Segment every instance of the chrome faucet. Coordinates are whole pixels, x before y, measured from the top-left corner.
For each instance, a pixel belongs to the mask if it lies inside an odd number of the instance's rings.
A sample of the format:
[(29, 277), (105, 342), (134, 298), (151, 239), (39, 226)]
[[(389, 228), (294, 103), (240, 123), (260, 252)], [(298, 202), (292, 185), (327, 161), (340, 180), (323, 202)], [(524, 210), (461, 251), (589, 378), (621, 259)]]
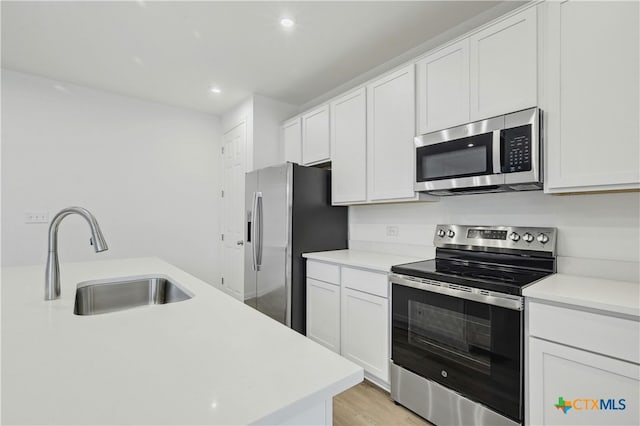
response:
[(53, 300), (60, 297), (60, 288), (59, 265), (57, 249), (57, 235), (60, 222), (67, 216), (71, 214), (78, 214), (84, 218), (88, 223), (90, 227), (92, 236), (90, 242), (94, 247), (96, 253), (108, 250), (108, 247), (102, 233), (98, 223), (93, 215), (87, 210), (81, 207), (68, 207), (57, 213), (52, 220), (49, 228), (48, 245), (48, 254), (46, 267), (45, 288), (45, 300)]

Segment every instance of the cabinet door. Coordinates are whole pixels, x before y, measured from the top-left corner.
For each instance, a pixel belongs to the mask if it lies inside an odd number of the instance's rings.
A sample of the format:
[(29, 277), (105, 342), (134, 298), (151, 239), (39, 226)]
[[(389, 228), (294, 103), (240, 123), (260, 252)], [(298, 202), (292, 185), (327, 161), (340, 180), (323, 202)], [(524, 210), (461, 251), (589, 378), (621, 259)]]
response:
[(463, 124), (469, 122), (469, 39), (465, 39), (432, 54), (416, 63), (416, 87), (418, 134), (423, 134)]
[(388, 299), (353, 290), (345, 287), (343, 293), (341, 331), (341, 339), (342, 355), (363, 367), (366, 372), (375, 376), (384, 382), (388, 384), (389, 376)]
[(497, 23), (475, 34), (470, 37), (470, 73), (471, 77), (470, 90), (471, 103), (470, 114), (472, 121), (529, 108), (537, 105), (537, 29), (536, 8), (532, 7), (524, 11)]
[(330, 160), (330, 145), (329, 108), (328, 104), (302, 115), (302, 161), (305, 165), (319, 163)]
[(332, 164), (332, 203), (338, 203), (359, 202), (366, 201), (366, 90), (362, 88), (331, 103), (331, 142)]
[(549, 103), (546, 107), (547, 143), (547, 171), (546, 192), (573, 192), (640, 188), (640, 100), (639, 96), (640, 6), (638, 2), (595, 2), (565, 1), (546, 4), (548, 26), (546, 43), (547, 69), (545, 74)]
[(414, 198), (413, 184), (415, 179), (414, 148), (415, 124), (415, 74), (413, 64), (393, 73), (367, 86), (368, 142), (368, 197), (369, 201)]
[[(597, 354), (534, 338), (529, 338), (528, 384), (529, 388), (528, 409), (528, 424), (537, 425), (547, 424), (560, 425), (638, 425), (640, 421), (639, 403), (640, 399), (640, 366)], [(588, 400), (595, 400), (595, 406)], [(580, 329), (575, 332), (588, 332)], [(557, 405), (568, 407), (563, 409)]]
[(302, 144), (300, 118), (297, 118), (287, 122), (283, 126), (283, 141), (284, 161), (286, 161), (301, 164)]
[(337, 353), (340, 353), (340, 286), (319, 281), (311, 278), (307, 278), (307, 332), (307, 337), (321, 344)]

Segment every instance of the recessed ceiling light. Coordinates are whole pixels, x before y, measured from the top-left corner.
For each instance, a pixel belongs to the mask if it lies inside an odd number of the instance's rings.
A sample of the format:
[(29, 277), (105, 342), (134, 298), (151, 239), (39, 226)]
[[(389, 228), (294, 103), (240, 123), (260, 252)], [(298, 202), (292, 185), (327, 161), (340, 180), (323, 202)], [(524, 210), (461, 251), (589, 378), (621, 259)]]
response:
[(295, 23), (293, 19), (287, 17), (283, 17), (280, 21), (281, 26), (288, 29), (293, 27), (295, 24)]
[(212, 93), (219, 94), (221, 93), (221, 89), (216, 86), (215, 86), (210, 89), (210, 90)]

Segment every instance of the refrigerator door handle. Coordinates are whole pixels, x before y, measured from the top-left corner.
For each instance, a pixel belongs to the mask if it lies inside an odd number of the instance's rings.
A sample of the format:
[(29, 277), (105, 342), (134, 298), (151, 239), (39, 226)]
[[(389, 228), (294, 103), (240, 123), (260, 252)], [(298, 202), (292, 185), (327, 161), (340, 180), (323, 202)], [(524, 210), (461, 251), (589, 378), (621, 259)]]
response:
[(257, 262), (257, 248), (256, 231), (258, 222), (257, 221), (257, 192), (253, 192), (252, 205), (250, 214), (251, 218), (249, 224), (249, 241), (251, 242), (252, 262), (252, 271), (258, 271)]
[(263, 196), (262, 192), (256, 192), (256, 207), (254, 219), (254, 229), (256, 229), (255, 234), (257, 238), (254, 242), (254, 251), (256, 252), (255, 259), (256, 271), (260, 271), (262, 264), (263, 240)]

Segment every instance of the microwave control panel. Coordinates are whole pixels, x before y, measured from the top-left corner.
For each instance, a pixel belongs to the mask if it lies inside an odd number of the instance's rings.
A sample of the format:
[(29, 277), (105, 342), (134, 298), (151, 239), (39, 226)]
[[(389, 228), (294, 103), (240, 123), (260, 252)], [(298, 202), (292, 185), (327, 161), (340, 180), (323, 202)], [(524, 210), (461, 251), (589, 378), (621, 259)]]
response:
[(528, 171), (532, 170), (531, 157), (531, 124), (517, 127), (505, 129), (501, 131), (502, 159), (501, 169), (502, 173), (508, 173)]

